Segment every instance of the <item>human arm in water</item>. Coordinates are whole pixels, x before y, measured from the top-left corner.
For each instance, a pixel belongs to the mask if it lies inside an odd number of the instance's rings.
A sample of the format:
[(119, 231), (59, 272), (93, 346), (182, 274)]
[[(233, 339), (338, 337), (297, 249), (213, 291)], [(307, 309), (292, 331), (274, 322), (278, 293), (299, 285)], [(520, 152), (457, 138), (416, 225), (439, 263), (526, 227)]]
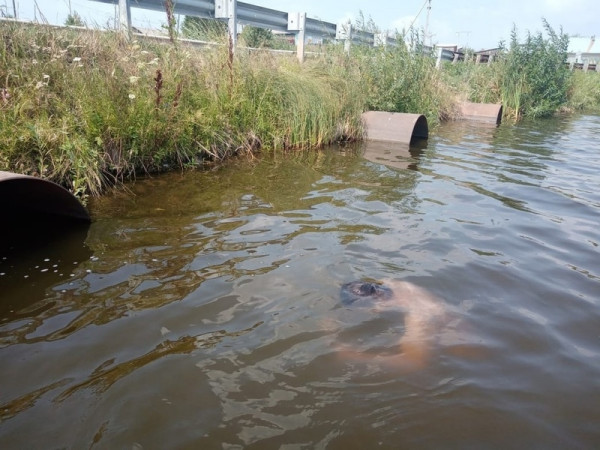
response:
[(404, 332), (397, 342), (397, 350), (390, 353), (373, 355), (369, 352), (361, 352), (346, 345), (339, 345), (338, 350), (340, 357), (346, 360), (358, 362), (373, 362), (410, 370), (417, 370), (425, 366), (428, 360), (445, 314), (445, 310), (441, 301), (428, 291), (416, 285), (409, 282), (393, 280), (386, 280), (383, 285), (392, 293), (379, 301), (375, 299), (370, 307), (375, 313), (383, 314), (387, 311), (404, 311)]

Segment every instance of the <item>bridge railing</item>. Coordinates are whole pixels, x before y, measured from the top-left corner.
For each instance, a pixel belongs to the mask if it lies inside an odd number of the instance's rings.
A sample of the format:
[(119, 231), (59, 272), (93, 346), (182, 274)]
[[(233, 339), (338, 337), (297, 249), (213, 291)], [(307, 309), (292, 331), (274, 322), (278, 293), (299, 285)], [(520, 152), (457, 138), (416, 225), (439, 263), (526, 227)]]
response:
[[(237, 36), (238, 24), (254, 26), (275, 31), (293, 33), (295, 37), (298, 60), (304, 61), (304, 44), (309, 37), (315, 40), (333, 40), (344, 41), (348, 51), (351, 43), (359, 43), (374, 46), (392, 46), (397, 45), (397, 40), (385, 34), (377, 34), (353, 28), (350, 22), (337, 24), (307, 17), (306, 13), (280, 11), (234, 0), (178, 0), (173, 2), (173, 13), (201, 18), (227, 21), (230, 37), (235, 46)], [(104, 3), (119, 5), (120, 28), (124, 31), (131, 33), (131, 7), (157, 11), (165, 11), (165, 0), (92, 0)]]

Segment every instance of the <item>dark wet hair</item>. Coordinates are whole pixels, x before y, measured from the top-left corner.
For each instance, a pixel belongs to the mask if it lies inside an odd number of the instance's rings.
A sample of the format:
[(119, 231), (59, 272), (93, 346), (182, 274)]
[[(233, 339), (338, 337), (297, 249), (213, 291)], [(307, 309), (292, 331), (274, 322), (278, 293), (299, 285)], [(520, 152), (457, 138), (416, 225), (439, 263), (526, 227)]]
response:
[(346, 283), (341, 286), (341, 292), (340, 296), (342, 304), (347, 305), (366, 306), (378, 301), (384, 300), (385, 301), (393, 297), (393, 292), (389, 287), (382, 285), (368, 282), (358, 281), (354, 281), (352, 282)]

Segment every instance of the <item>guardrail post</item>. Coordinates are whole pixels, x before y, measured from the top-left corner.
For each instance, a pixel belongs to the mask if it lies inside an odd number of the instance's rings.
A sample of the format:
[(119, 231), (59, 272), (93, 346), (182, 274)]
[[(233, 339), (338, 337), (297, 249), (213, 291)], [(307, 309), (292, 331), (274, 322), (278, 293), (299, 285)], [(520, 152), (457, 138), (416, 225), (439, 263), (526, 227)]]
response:
[(378, 34), (374, 34), (374, 46), (377, 47), (381, 46), (387, 49), (388, 39), (387, 33), (376, 33)]
[(296, 35), (297, 57), (301, 64), (304, 60), (305, 35), (306, 21), (306, 13), (288, 13), (288, 31), (297, 31)]
[(228, 30), (231, 44), (233, 49), (235, 49), (237, 41), (237, 0), (215, 0), (215, 18), (228, 20)]
[(336, 28), (336, 40), (344, 40), (344, 49), (347, 54), (349, 54), (351, 45), (352, 37), (352, 25), (350, 21), (344, 23), (338, 24)]
[(118, 7), (119, 5), (119, 31), (123, 33), (128, 39), (131, 32), (131, 21), (130, 0), (119, 0)]

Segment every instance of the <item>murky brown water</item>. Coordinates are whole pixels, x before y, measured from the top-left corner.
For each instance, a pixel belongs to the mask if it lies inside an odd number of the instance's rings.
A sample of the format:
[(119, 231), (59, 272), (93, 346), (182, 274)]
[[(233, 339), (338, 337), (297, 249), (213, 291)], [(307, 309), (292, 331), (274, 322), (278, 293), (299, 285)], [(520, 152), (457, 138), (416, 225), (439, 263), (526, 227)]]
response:
[[(370, 148), (365, 158), (358, 149), (337, 149), (237, 162), (210, 172), (177, 173), (139, 181), (90, 205), (95, 221), (86, 234), (73, 233), (54, 245), (0, 254), (0, 443), (1, 448), (227, 448), (434, 448), (598, 448), (600, 439), (600, 116), (583, 116), (491, 128), (449, 123), (421, 147), (391, 158), (379, 148)], [(355, 279), (407, 281), (426, 290), (414, 292), (410, 307), (380, 311), (339, 306), (339, 290), (342, 283)], [(420, 325), (422, 348), (414, 349), (401, 340)], [(439, 306), (444, 313), (429, 321), (432, 311)]]

